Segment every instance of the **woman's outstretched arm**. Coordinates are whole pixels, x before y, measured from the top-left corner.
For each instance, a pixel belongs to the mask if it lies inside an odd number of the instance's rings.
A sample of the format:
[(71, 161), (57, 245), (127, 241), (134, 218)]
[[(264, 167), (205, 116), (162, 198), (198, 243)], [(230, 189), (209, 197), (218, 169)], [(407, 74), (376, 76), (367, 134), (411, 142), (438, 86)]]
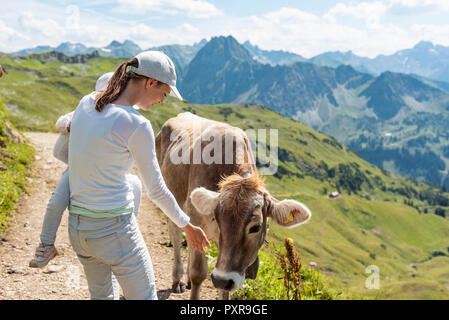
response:
[(167, 187), (163, 178), (157, 159), (155, 148), (155, 142), (154, 135), (150, 122), (145, 122), (140, 125), (130, 137), (128, 143), (129, 149), (135, 160), (141, 177), (147, 191), (148, 197), (179, 227), (185, 231), (187, 240), (190, 246), (204, 253), (204, 246), (209, 247), (211, 246), (203, 230), (189, 223), (190, 218), (179, 206), (175, 198), (171, 192)]

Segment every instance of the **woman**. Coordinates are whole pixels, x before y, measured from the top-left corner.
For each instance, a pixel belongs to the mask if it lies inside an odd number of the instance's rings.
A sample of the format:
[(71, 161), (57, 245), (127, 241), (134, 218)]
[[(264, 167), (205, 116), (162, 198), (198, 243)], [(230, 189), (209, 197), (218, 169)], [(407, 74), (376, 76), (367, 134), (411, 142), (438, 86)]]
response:
[[(43, 268), (57, 255), (57, 251), (54, 245), (57, 231), (60, 225), (63, 213), (69, 207), (70, 196), (68, 170), (67, 168), (63, 173), (61, 178), (52, 194), (45, 213), (40, 238), (41, 242), (37, 248), (34, 256), (29, 264), (30, 267), (39, 268)], [(68, 164), (68, 150), (71, 120), (74, 112), (70, 112), (60, 117), (55, 124), (55, 128), (60, 134), (53, 148), (53, 155), (59, 160)], [(129, 180), (133, 187), (134, 197), (134, 212), (137, 216), (140, 204), (141, 184), (138, 177), (130, 174)], [(103, 75), (97, 80), (95, 91), (97, 92), (104, 91), (110, 78), (111, 78), (114, 72), (110, 72)]]
[[(63, 173), (48, 203), (43, 222), (40, 237), (41, 242), (35, 251), (35, 255), (29, 263), (29, 267), (39, 268), (43, 268), (58, 254), (55, 246), (56, 234), (61, 222), (64, 211), (68, 208), (70, 200), (69, 180), (68, 167)], [(53, 149), (53, 155), (62, 162), (68, 164), (68, 150), (71, 120), (74, 112), (71, 112), (60, 117), (56, 123), (55, 128), (57, 132), (61, 133), (56, 142)], [(141, 198), (142, 186), (138, 177), (130, 173), (127, 178), (131, 186), (134, 196), (134, 213), (137, 217), (139, 211)], [(97, 80), (95, 92), (105, 91), (109, 80), (112, 76), (114, 72), (110, 72), (103, 75)], [(120, 299), (119, 285), (114, 275), (112, 275), (112, 281), (114, 296), (114, 300)]]
[(69, 178), (71, 197), (69, 211), (69, 234), (71, 243), (79, 259), (83, 265), (92, 299), (110, 299), (114, 296), (111, 281), (111, 270), (119, 281), (126, 299), (157, 299), (154, 275), (150, 255), (139, 230), (133, 212), (133, 196), (132, 189), (126, 178), (135, 162), (150, 199), (179, 227), (185, 231), (188, 245), (204, 253), (204, 246), (210, 246), (206, 236), (202, 229), (189, 223), (190, 218), (179, 207), (174, 197), (165, 185), (156, 157), (154, 135), (150, 122), (131, 107), (135, 105), (147, 111), (154, 103), (161, 103), (167, 94), (182, 99), (176, 87), (176, 76), (174, 64), (169, 57), (158, 51), (147, 51), (120, 65), (114, 73), (105, 92), (88, 95), (82, 99), (73, 116), (70, 130), (69, 155)]

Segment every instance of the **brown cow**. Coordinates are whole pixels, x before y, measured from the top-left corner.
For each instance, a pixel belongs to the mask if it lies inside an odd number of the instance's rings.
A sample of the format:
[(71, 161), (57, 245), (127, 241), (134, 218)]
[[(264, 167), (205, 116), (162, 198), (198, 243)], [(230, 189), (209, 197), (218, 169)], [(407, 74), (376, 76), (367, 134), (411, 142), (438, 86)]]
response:
[[(193, 224), (201, 227), (206, 233), (208, 237), (217, 243), (219, 250), (218, 260), (211, 276), (214, 286), (220, 290), (222, 299), (229, 299), (229, 292), (237, 289), (243, 284), (245, 277), (256, 278), (258, 266), (258, 251), (264, 242), (267, 229), (268, 216), (275, 222), (286, 227), (294, 227), (309, 221), (311, 214), (307, 207), (294, 200), (279, 201), (272, 197), (264, 186), (263, 180), (258, 173), (249, 141), (244, 131), (228, 124), (202, 118), (187, 112), (167, 120), (156, 137), (156, 150), (159, 164), (167, 186), (172, 192), (181, 208), (189, 215)], [(200, 287), (208, 273), (208, 265), (205, 255), (196, 250), (189, 250), (188, 283), (191, 288), (190, 299), (199, 299)], [(181, 280), (184, 272), (181, 256), (182, 233), (178, 227), (170, 222), (169, 227), (170, 236), (174, 249), (175, 262), (173, 268), (173, 292), (183, 292), (186, 286)]]
[(3, 70), (1, 64), (0, 66), (0, 77), (4, 76), (3, 75)]

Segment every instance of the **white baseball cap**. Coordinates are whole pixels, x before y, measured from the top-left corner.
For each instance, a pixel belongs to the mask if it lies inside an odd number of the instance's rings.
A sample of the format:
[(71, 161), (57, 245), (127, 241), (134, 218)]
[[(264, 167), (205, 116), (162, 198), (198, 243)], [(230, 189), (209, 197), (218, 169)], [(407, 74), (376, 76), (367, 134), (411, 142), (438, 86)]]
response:
[(174, 63), (167, 55), (160, 51), (146, 51), (138, 54), (135, 58), (137, 58), (139, 64), (137, 68), (132, 66), (131, 66), (129, 70), (137, 74), (141, 75), (158, 80), (170, 86), (171, 90), (169, 95), (174, 96), (180, 100), (184, 100), (183, 99), (176, 87), (176, 80), (177, 78)]
[(108, 83), (114, 72), (109, 72), (104, 74), (99, 78), (98, 79), (96, 83), (95, 91), (99, 92), (100, 91), (105, 91), (107, 87)]

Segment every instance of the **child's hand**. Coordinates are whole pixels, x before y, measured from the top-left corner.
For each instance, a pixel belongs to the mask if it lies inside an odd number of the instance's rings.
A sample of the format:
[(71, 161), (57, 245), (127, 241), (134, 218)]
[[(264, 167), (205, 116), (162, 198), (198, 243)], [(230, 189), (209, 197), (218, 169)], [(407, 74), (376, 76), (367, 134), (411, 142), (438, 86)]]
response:
[(55, 126), (56, 131), (63, 134), (66, 134), (70, 132), (70, 128), (71, 122), (73, 115), (74, 112), (70, 112), (70, 113), (64, 115), (59, 118), (56, 123)]

